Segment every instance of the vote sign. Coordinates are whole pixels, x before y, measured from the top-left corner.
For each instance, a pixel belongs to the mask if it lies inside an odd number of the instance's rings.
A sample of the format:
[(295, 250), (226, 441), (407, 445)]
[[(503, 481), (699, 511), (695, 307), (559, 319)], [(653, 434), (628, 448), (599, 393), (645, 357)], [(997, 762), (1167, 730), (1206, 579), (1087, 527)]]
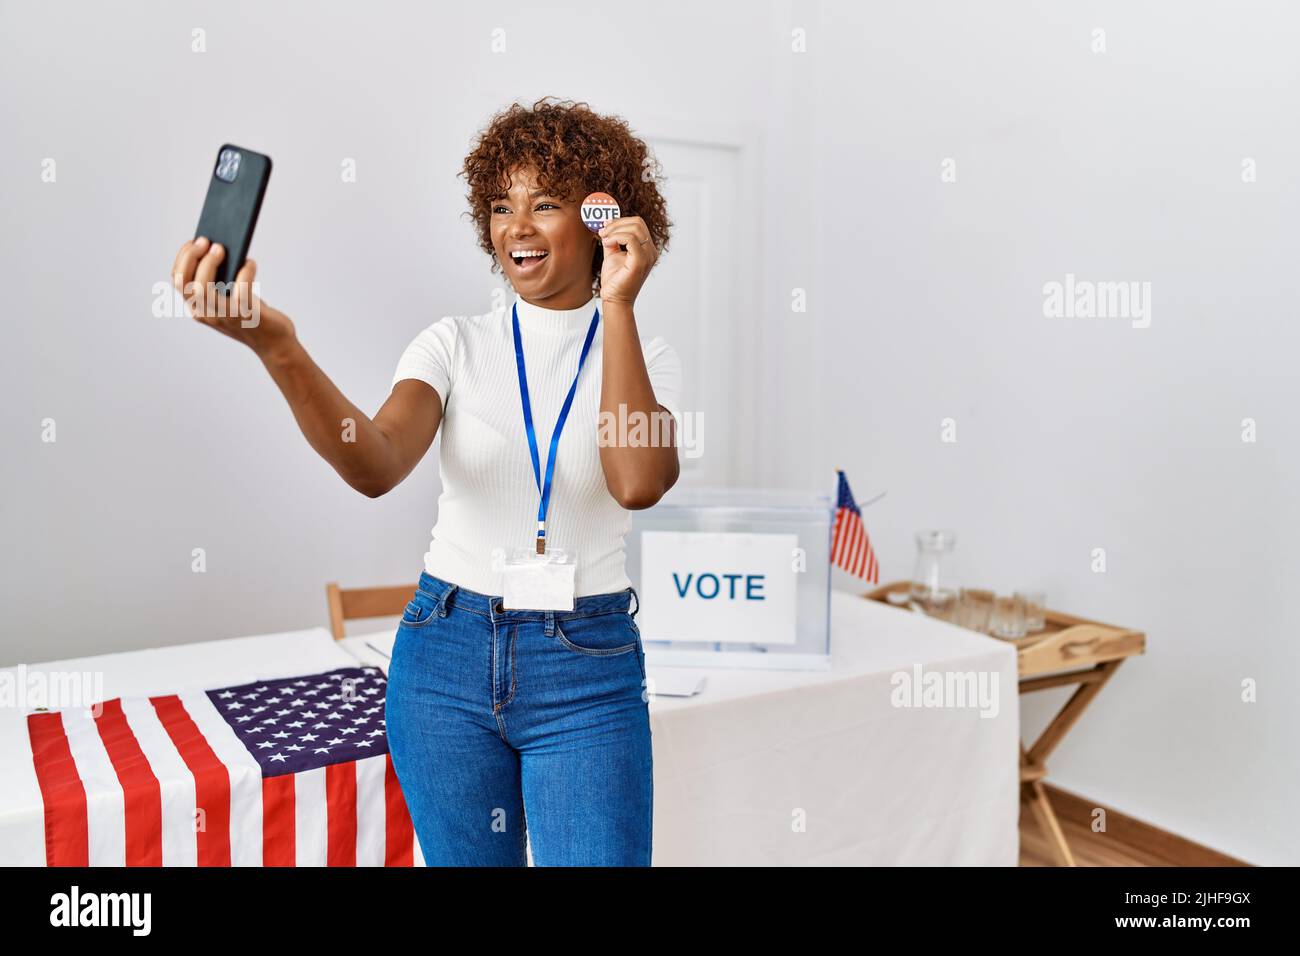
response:
[(638, 594), (643, 608), (636, 618), (646, 641), (691, 641), (772, 644), (796, 644), (797, 534), (655, 531), (641, 533), (641, 578)]

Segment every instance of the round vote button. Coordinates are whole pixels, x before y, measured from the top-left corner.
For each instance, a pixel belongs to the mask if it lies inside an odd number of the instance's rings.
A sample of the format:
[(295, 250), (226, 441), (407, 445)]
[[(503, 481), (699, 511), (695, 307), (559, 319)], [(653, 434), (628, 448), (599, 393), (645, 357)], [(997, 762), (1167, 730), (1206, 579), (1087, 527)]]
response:
[(606, 193), (596, 192), (590, 194), (582, 201), (580, 209), (582, 221), (592, 232), (597, 232), (606, 225), (620, 217), (620, 209), (616, 200)]

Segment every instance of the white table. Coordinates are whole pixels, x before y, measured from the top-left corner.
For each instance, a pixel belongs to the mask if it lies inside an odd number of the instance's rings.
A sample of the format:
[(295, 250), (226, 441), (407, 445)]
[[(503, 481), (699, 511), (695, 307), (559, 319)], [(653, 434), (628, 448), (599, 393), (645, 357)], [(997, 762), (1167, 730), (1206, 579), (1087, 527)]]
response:
[[(1019, 853), (1019, 717), (1016, 652), (1011, 645), (952, 625), (842, 592), (832, 592), (832, 669), (812, 672), (690, 668), (708, 679), (706, 691), (693, 699), (654, 697), (650, 704), (654, 753), (654, 865), (1017, 865)], [(897, 673), (913, 676), (917, 664), (922, 672), (984, 673), (991, 695), (986, 717), (978, 707), (902, 707), (891, 704)], [(339, 642), (361, 660), (385, 668), (395, 633), (387, 631)], [(648, 651), (648, 676), (662, 674)]]
[[(689, 669), (709, 678), (705, 693), (690, 699), (653, 698), (651, 704), (655, 776), (654, 865), (1016, 865), (1018, 860), (1019, 718), (1015, 651), (1010, 645), (938, 621), (837, 591), (832, 596), (833, 669), (819, 672)], [(25, 667), (29, 672), (90, 671), (103, 674), (103, 697), (176, 692), (181, 687), (214, 687), (363, 663), (386, 668), (395, 630), (334, 642), (323, 628), (159, 648)], [(0, 865), (44, 864), (42, 800), (32, 767), (24, 713), (19, 707), (0, 710)], [(934, 671), (983, 673), (998, 680), (988, 718), (976, 707), (899, 707), (891, 704), (895, 674)], [(666, 672), (649, 661), (649, 676)]]

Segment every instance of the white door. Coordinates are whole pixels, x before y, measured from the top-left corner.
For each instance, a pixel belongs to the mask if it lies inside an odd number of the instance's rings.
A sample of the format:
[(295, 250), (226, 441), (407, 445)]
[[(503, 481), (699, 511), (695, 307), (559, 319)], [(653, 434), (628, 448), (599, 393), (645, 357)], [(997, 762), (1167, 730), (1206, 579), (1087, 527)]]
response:
[[(752, 447), (756, 378), (752, 373), (757, 356), (753, 285), (742, 271), (752, 266), (756, 226), (742, 201), (747, 164), (746, 145), (691, 141), (688, 137), (646, 137), (665, 176), (661, 184), (672, 223), (669, 248), (644, 286), (636, 308), (638, 327), (643, 336), (662, 335), (679, 353), (683, 368), (683, 424), (679, 439), (680, 487), (750, 484), (752, 480), (747, 454)], [(685, 446), (693, 438), (699, 454)]]

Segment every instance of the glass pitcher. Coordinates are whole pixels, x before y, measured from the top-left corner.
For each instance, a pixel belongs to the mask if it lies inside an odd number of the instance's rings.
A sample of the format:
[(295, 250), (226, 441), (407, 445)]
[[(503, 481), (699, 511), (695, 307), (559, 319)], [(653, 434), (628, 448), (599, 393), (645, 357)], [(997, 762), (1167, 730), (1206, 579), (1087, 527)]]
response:
[(960, 585), (956, 579), (953, 555), (956, 534), (945, 530), (928, 530), (916, 533), (917, 559), (910, 587), (910, 595), (928, 615), (955, 622)]

